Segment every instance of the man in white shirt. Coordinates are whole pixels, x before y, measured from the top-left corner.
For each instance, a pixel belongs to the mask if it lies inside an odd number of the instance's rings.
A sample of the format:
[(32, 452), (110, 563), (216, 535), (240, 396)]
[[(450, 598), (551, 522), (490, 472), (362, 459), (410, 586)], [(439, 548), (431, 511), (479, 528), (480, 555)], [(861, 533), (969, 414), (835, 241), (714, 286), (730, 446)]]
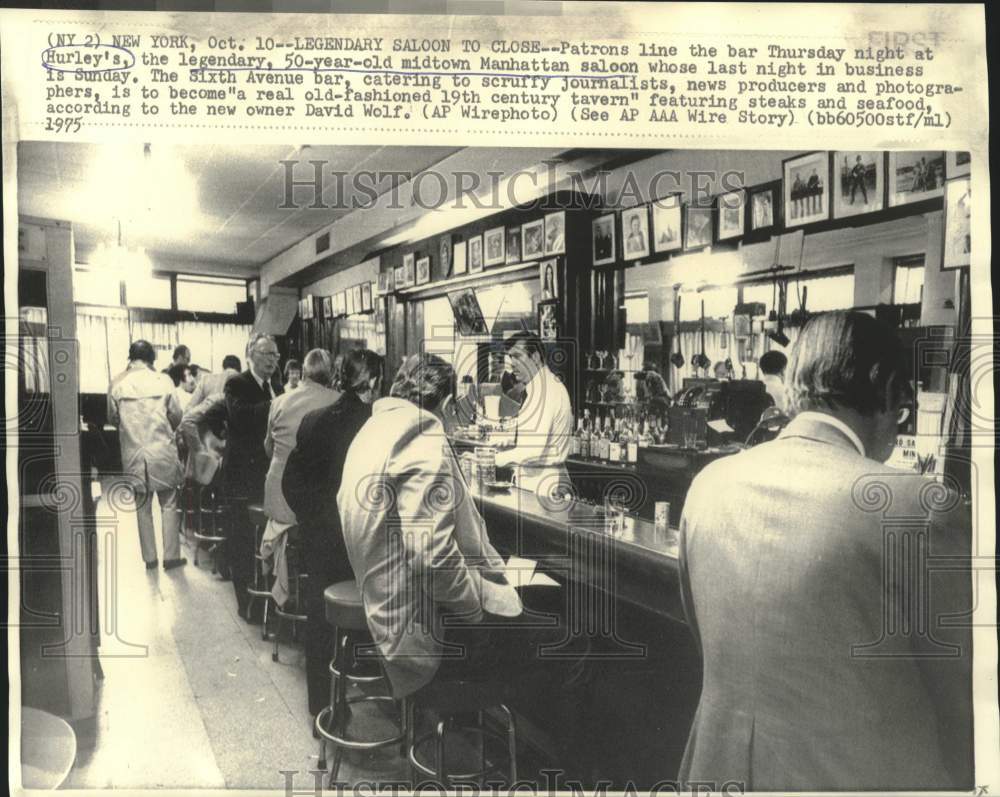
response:
[(513, 467), (520, 487), (548, 496), (570, 482), (565, 463), (568, 456), (572, 431), (572, 406), (565, 386), (546, 364), (544, 345), (538, 336), (528, 332), (520, 332), (508, 339), (506, 344), (513, 371), (519, 382), (525, 385), (525, 399), (517, 415), (517, 442), (514, 448), (498, 452), (495, 463), (500, 467)]

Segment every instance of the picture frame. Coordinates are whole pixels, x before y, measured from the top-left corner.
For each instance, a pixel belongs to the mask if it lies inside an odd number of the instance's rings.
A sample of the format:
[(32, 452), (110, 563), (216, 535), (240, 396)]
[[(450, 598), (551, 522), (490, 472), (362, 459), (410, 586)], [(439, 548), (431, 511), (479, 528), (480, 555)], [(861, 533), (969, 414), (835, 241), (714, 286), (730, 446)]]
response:
[(411, 252), (403, 256), (403, 279), (402, 288), (411, 287), (415, 285), (415, 253)]
[(566, 247), (565, 240), (565, 211), (560, 211), (548, 214), (543, 218), (544, 224), (544, 255), (554, 255), (565, 254)]
[(303, 318), (309, 320), (313, 319), (314, 317), (315, 304), (313, 296), (310, 294), (303, 297)]
[(331, 319), (333, 316), (333, 309), (332, 296), (327, 296), (322, 298), (323, 319)]
[(431, 278), (430, 271), (431, 258), (426, 256), (416, 260), (416, 270), (415, 285), (423, 285), (429, 283)]
[(971, 153), (964, 151), (947, 151), (946, 156), (945, 178), (949, 180), (959, 177), (969, 175), (971, 170)]
[(467, 271), (467, 260), (466, 258), (467, 248), (465, 240), (455, 241), (452, 247), (452, 272), (454, 276), (464, 275)]
[(483, 239), (483, 266), (502, 265), (505, 261), (505, 228), (501, 226), (485, 231)]
[(341, 291), (334, 295), (334, 311), (336, 316), (339, 317), (346, 315), (346, 299), (345, 292)]
[(947, 181), (944, 190), (944, 247), (941, 264), (941, 270), (948, 271), (962, 268), (971, 265), (971, 176), (965, 176)]
[(615, 213), (607, 213), (592, 220), (592, 262), (594, 266), (611, 264), (617, 261)]
[[(352, 296), (352, 300), (354, 307), (354, 312), (355, 314), (363, 312), (362, 291), (362, 287), (359, 283), (351, 289)], [(369, 305), (370, 303), (370, 296), (369, 298)]]
[(756, 233), (760, 234), (775, 231), (781, 226), (782, 180), (776, 180), (747, 188), (747, 234)]
[(483, 236), (479, 235), (470, 238), (468, 241), (468, 267), (469, 273), (480, 273), (483, 269)]
[(357, 312), (354, 299), (354, 294), (352, 289), (347, 289), (345, 292), (346, 307), (345, 305), (345, 315), (349, 316), (353, 315)]
[(508, 264), (516, 264), (521, 262), (521, 226), (511, 227), (506, 229), (506, 243), (505, 262)]
[(830, 214), (830, 160), (829, 153), (825, 151), (814, 151), (782, 160), (782, 175), (783, 186), (782, 199), (785, 228), (792, 228), (827, 220)]
[(439, 266), (439, 272), (443, 280), (451, 276), (452, 256), (452, 244), (450, 235), (444, 235), (439, 240), (438, 248)]
[(540, 291), (541, 301), (554, 300), (559, 299), (558, 276), (558, 263), (557, 259), (553, 258), (540, 262), (539, 267)]
[(405, 287), (405, 270), (403, 266), (396, 266), (393, 271), (393, 290), (397, 291)]
[(636, 260), (648, 256), (650, 252), (649, 219), (648, 208), (645, 204), (621, 211), (621, 225), (624, 260)]
[(941, 151), (893, 151), (888, 153), (888, 205), (894, 207), (943, 196), (944, 190), (945, 153)]
[(667, 253), (680, 250), (683, 244), (683, 215), (682, 196), (678, 192), (657, 199), (650, 203), (652, 218), (652, 232), (653, 252), (658, 253)]
[(557, 340), (559, 336), (558, 313), (558, 302), (554, 301), (540, 301), (537, 306), (539, 338), (543, 341), (553, 341)]
[(364, 313), (370, 313), (373, 308), (373, 301), (370, 282), (365, 282), (360, 285), (360, 311)]
[(831, 178), (833, 197), (833, 218), (840, 219), (879, 211), (884, 208), (885, 185), (885, 154), (880, 151), (850, 151), (833, 151), (832, 158)]
[(534, 221), (522, 224), (522, 245), (521, 250), (522, 262), (527, 261), (544, 255), (544, 219), (539, 219)]
[(746, 193), (742, 188), (720, 194), (716, 198), (715, 214), (717, 223), (716, 240), (720, 242), (727, 241), (740, 237), (745, 233)]
[(372, 309), (374, 310), (376, 306), (376, 301), (382, 294), (378, 288), (378, 284), (377, 280), (369, 283), (371, 292), (372, 302)]
[(684, 206), (684, 243), (683, 248), (684, 252), (698, 251), (710, 247), (713, 241), (713, 223), (714, 209), (710, 207), (701, 207), (688, 204)]
[(378, 276), (378, 291), (379, 295), (386, 295), (392, 292), (393, 286), (393, 280), (392, 279), (393, 275), (391, 271), (385, 270), (387, 271), (381, 271)]

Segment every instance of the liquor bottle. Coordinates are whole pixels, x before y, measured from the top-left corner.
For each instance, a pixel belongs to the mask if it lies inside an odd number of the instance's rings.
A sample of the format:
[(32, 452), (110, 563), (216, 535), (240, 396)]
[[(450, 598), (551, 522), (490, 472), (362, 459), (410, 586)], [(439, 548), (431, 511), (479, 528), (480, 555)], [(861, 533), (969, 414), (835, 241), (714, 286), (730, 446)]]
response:
[(592, 428), (589, 409), (584, 410), (584, 416), (582, 424), (582, 429), (580, 449), (580, 455), (585, 458), (592, 457), (591, 445), (592, 437)]
[(579, 457), (583, 426), (583, 419), (581, 416), (578, 420), (576, 428), (570, 435), (569, 448), (569, 455), (575, 457)]
[(621, 461), (621, 451), (620, 432), (618, 420), (614, 414), (614, 410), (610, 410), (611, 422), (611, 428), (609, 436), (609, 449), (607, 458), (612, 462), (617, 463)]
[(639, 440), (639, 433), (638, 428), (634, 422), (630, 426), (627, 439), (626, 454), (626, 462), (630, 464), (636, 464), (638, 460)]
[(643, 417), (638, 443), (639, 448), (646, 448), (654, 442), (650, 429), (650, 423), (647, 417)]
[(604, 415), (603, 425), (600, 434), (598, 448), (598, 458), (604, 461), (608, 460), (610, 453), (610, 433), (608, 423), (608, 417)]

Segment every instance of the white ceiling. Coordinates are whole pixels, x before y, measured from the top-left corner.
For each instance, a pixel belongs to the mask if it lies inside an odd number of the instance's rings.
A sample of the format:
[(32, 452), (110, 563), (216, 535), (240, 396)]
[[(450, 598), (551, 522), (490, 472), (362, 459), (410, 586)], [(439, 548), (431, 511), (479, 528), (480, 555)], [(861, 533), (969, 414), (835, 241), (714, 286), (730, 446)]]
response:
[[(135, 181), (135, 172), (145, 161), (142, 148), (65, 143), (23, 142), (18, 149), (18, 209), (21, 214), (73, 222), (77, 262), (86, 263), (99, 242), (116, 243), (119, 217), (125, 217), (123, 232), (126, 245), (145, 247), (156, 268), (218, 274), (253, 275), (266, 261), (350, 212), (333, 206), (340, 190), (332, 172), (346, 172), (348, 188), (353, 175), (362, 169), (397, 170), (417, 174), (459, 150), (443, 147), (231, 146), (226, 144), (150, 148), (155, 158), (168, 164), (144, 180)], [(296, 189), (295, 208), (283, 208), (286, 170), (279, 161), (298, 158), (294, 178), (301, 181), (314, 176), (309, 160), (324, 161), (323, 204), (331, 207), (312, 209), (313, 189)], [(138, 221), (131, 214), (145, 202), (152, 212)], [(190, 176), (187, 194), (184, 182), (174, 186), (175, 177), (184, 171)]]

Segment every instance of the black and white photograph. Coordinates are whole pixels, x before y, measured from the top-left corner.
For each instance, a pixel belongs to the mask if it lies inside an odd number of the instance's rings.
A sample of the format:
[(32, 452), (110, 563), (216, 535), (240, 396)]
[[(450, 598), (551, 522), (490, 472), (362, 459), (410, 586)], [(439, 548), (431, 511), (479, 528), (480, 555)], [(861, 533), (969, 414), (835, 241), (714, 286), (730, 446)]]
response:
[(718, 228), (717, 238), (720, 242), (740, 237), (744, 233), (745, 225), (746, 193), (741, 189), (718, 195), (716, 209)]
[(453, 246), (450, 235), (444, 235), (439, 239), (438, 246), (438, 272), (441, 279), (446, 279), (452, 276), (452, 248)]
[(936, 151), (889, 151), (888, 156), (888, 193), (890, 206), (897, 206), (942, 196), (944, 191), (945, 171), (945, 153)]
[(829, 219), (830, 207), (829, 157), (828, 152), (814, 152), (783, 160), (783, 195), (784, 225), (789, 228)]
[(544, 254), (549, 255), (553, 255), (564, 254), (566, 249), (565, 238), (565, 212), (550, 213), (544, 217), (544, 233), (545, 239), (544, 250)]
[(431, 279), (431, 261), (429, 257), (423, 257), (416, 260), (416, 285), (423, 285), (429, 283)]
[(516, 264), (521, 262), (521, 247), (522, 243), (521, 236), (521, 229), (518, 225), (517, 227), (506, 227), (505, 263), (510, 264)]
[(500, 265), (505, 263), (505, 230), (502, 226), (485, 231), (483, 238), (483, 245), (484, 249), (483, 264), (487, 266)]
[(832, 153), (833, 165), (833, 216), (838, 219), (881, 210), (884, 206), (885, 180), (885, 157), (883, 152), (867, 151), (837, 151)]
[(972, 208), (971, 177), (963, 177), (947, 181), (945, 188), (945, 235), (942, 268), (948, 270), (969, 266), (971, 255), (971, 216)]
[(484, 266), (483, 239), (483, 235), (476, 235), (468, 239), (468, 267), (469, 273), (478, 273), (482, 271)]
[(684, 251), (696, 251), (712, 245), (714, 208), (685, 205), (684, 210), (685, 215), (684, 230)]
[(672, 194), (655, 200), (651, 203), (653, 244), (653, 251), (657, 253), (666, 253), (678, 250), (682, 247), (682, 200), (680, 194)]
[(544, 254), (544, 219), (537, 219), (537, 220), (521, 224), (522, 240), (522, 261), (529, 261)]
[(542, 262), (539, 266), (539, 275), (541, 287), (541, 297), (543, 301), (557, 299), (559, 295), (558, 292), (558, 261), (555, 259), (550, 259)]
[[(689, 143), (664, 124), (658, 139), (640, 134), (527, 141), (525, 120), (500, 129), (510, 147), (469, 147), (429, 132), (394, 146), (387, 135), (287, 132), (297, 143), (248, 144), (239, 114), (212, 142), (162, 145), (167, 126), (145, 140), (85, 126), (88, 143), (24, 140), (4, 150), (7, 251), (22, 245), (7, 267), (9, 339), (8, 485), (17, 525), (8, 529), (10, 577), (10, 730), (25, 743), (10, 756), (36, 790), (319, 795), (491, 792), (609, 794), (936, 793), (990, 797), (1000, 785), (989, 769), (995, 712), (974, 701), (974, 671), (991, 691), (994, 596), (991, 341), (979, 314), (990, 276), (985, 138), (971, 137), (972, 173), (943, 181), (944, 199), (840, 218), (830, 202), (872, 203), (865, 153), (835, 151), (832, 132), (809, 129), (830, 151), (802, 156), (784, 138), (806, 130), (797, 112), (796, 132), (754, 133), (763, 149), (712, 149), (714, 128)], [(743, 46), (718, 15), (673, 31), (650, 3), (633, 20), (604, 5), (594, 47), (616, 45), (626, 20), (662, 48), (691, 37)], [(505, 46), (580, 23), (564, 16), (497, 17), (487, 33)], [(111, 12), (77, 12), (36, 35), (122, 34)], [(797, 220), (787, 235), (778, 191), (816, 169), (821, 193), (796, 192)], [(228, 29), (224, 13), (205, 17), (192, 59)], [(446, 36), (451, 19), (426, 15), (397, 34)], [(297, 13), (263, 27), (292, 55)], [(356, 29), (325, 17), (314, 28), (349, 44)], [(907, 174), (926, 156), (928, 173), (951, 156), (929, 153), (893, 162)], [(861, 14), (873, 37), (893, 17), (873, 6)], [(766, 34), (784, 47), (819, 47), (770, 25)], [(479, 17), (454, 15), (453, 36), (474, 37)], [(866, 168), (853, 184), (841, 182), (843, 155)], [(309, 58), (348, 57), (325, 38)], [(405, 69), (399, 52), (392, 64), (415, 82), (431, 69)], [(373, 173), (387, 192), (366, 206)], [(553, 217), (564, 239), (545, 255)], [(826, 48), (842, 38), (815, 22)], [(915, 33), (933, 21), (909, 8)], [(450, 278), (438, 266), (442, 247), (451, 254)], [(458, 123), (416, 118), (421, 130)], [(142, 41), (166, 28), (134, 27)], [(313, 180), (338, 175), (313, 196)], [(725, 197), (742, 197), (728, 217)]]
[(616, 218), (614, 212), (595, 218), (592, 222), (592, 259), (593, 265), (606, 265), (616, 261), (616, 247), (615, 226)]
[(647, 206), (643, 205), (638, 207), (631, 208), (621, 211), (621, 225), (623, 244), (624, 260), (633, 260), (648, 256), (650, 252), (649, 237), (649, 215)]

